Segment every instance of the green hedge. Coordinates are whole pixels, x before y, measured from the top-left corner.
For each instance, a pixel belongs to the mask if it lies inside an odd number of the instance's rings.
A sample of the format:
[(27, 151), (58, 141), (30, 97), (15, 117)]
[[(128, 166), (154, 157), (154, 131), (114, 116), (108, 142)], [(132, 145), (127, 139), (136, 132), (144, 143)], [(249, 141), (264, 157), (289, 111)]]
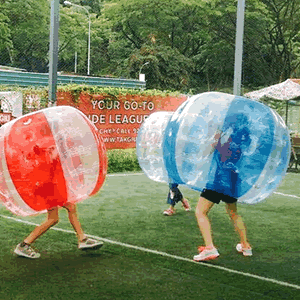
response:
[(112, 173), (127, 172), (141, 171), (141, 169), (138, 162), (136, 154), (136, 149), (114, 149), (112, 150), (107, 150), (108, 164), (108, 173)]

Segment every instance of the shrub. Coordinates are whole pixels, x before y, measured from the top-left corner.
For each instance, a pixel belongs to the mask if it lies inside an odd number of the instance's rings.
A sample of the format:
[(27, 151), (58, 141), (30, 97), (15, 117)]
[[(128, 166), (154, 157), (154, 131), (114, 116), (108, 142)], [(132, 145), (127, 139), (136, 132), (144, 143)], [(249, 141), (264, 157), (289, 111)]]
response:
[(126, 172), (141, 171), (136, 154), (136, 150), (135, 148), (133, 149), (119, 149), (107, 150), (108, 164), (108, 173)]

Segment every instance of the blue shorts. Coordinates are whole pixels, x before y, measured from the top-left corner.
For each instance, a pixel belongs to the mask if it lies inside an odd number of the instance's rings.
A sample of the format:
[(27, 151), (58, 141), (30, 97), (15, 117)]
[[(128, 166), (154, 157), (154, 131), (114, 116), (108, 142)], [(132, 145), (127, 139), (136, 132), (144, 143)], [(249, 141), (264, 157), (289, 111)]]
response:
[(237, 199), (233, 197), (208, 189), (204, 189), (201, 193), (200, 196), (216, 204), (219, 204), (221, 200), (226, 203), (236, 203), (237, 201)]
[(169, 184), (169, 188), (170, 188), (167, 199), (167, 203), (173, 206), (174, 206), (180, 201), (182, 201), (183, 197), (183, 196), (179, 189), (178, 188), (178, 184)]

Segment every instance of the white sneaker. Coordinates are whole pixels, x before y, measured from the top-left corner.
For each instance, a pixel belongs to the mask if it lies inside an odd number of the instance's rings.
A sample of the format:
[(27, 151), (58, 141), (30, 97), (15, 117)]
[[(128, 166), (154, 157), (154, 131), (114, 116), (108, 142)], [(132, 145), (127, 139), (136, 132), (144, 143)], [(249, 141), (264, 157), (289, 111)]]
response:
[(41, 256), (40, 253), (36, 252), (30, 245), (21, 246), (21, 243), (17, 245), (14, 251), (14, 253), (20, 256), (23, 256), (29, 258), (35, 259), (40, 257)]
[(216, 259), (219, 255), (217, 248), (209, 249), (204, 248), (199, 254), (194, 256), (193, 259), (195, 261), (204, 261)]
[(241, 244), (240, 243), (236, 245), (236, 249), (239, 253), (243, 253), (244, 256), (252, 256), (253, 254), (252, 255), (252, 251), (251, 247), (250, 249), (243, 249)]
[(93, 250), (98, 249), (103, 246), (103, 242), (101, 241), (89, 238), (85, 238), (85, 239), (78, 243), (78, 249), (82, 250), (93, 249)]

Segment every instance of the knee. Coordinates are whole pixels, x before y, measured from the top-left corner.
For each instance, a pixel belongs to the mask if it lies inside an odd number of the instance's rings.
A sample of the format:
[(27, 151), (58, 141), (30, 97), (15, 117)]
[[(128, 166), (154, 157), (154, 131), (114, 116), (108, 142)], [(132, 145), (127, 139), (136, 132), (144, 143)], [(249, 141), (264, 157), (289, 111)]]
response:
[(203, 222), (203, 219), (204, 221), (207, 217), (207, 213), (197, 207), (196, 206), (195, 214), (199, 222)]
[(48, 221), (48, 226), (51, 227), (55, 226), (59, 221), (59, 220), (58, 216), (57, 218), (48, 218), (47, 223)]
[(69, 203), (63, 207), (69, 212), (67, 213), (76, 213), (76, 205), (72, 203)]
[(54, 208), (48, 211), (48, 213), (46, 223), (47, 223), (49, 227), (51, 227), (55, 225), (59, 222), (59, 218), (58, 209), (56, 208)]
[(240, 218), (239, 214), (237, 212), (229, 211), (228, 213), (231, 219), (231, 220), (235, 221), (239, 218)]

